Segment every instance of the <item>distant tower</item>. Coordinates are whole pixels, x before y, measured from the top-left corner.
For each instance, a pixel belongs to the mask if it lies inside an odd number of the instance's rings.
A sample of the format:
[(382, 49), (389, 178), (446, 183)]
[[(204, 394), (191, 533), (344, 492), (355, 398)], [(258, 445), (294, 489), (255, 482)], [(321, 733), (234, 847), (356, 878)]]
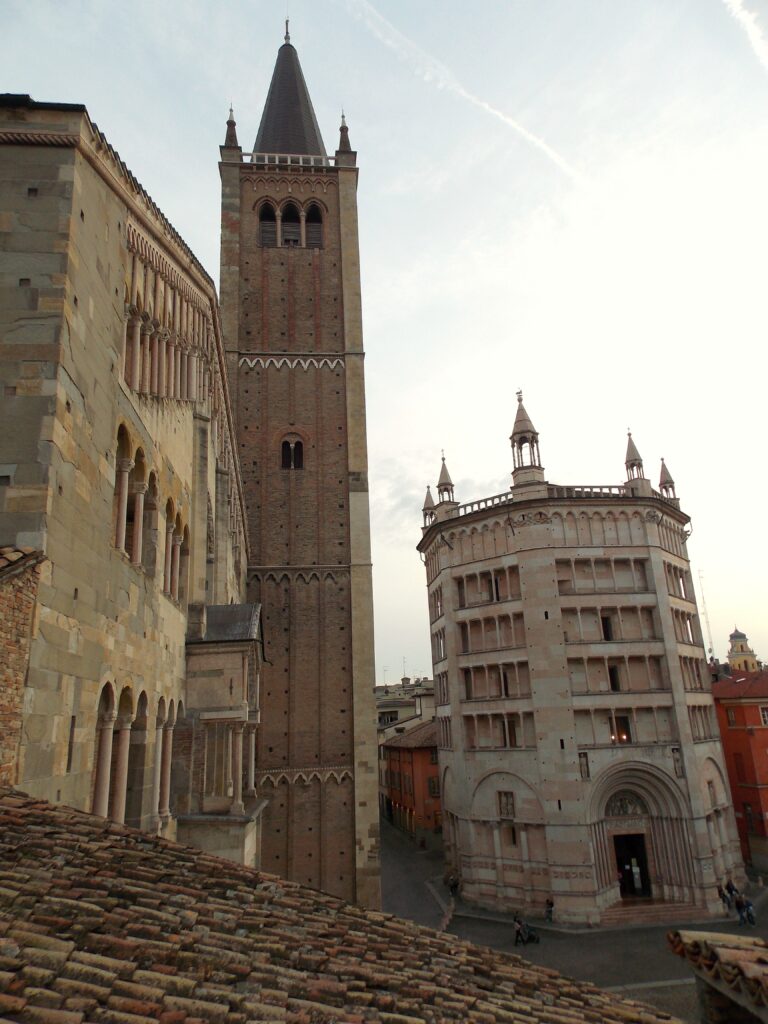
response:
[(358, 172), (345, 121), (334, 158), (327, 155), (300, 64), (286, 27), (252, 153), (242, 156), (231, 111), (220, 163), (222, 186), (221, 284), (222, 317), (247, 508), (251, 558), (248, 570), (249, 600), (262, 601), (265, 647), (255, 794), (268, 802), (263, 819), (262, 866), (266, 870), (373, 908), (379, 905), (378, 794), (371, 569), (361, 303), (356, 192)]
[(541, 463), (538, 434), (523, 404), (523, 395), (520, 389), (517, 393), (518, 404), (513, 429), (510, 439), (513, 453), (513, 487), (517, 487), (544, 482), (544, 470)]
[(754, 652), (749, 646), (748, 637), (735, 626), (729, 637), (729, 648), (727, 659), (732, 671), (739, 672), (749, 672), (758, 671), (760, 666)]

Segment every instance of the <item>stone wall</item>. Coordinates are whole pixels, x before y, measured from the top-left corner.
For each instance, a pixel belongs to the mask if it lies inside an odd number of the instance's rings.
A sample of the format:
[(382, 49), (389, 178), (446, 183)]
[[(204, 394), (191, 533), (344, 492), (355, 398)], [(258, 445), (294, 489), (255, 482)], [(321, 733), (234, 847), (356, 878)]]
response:
[(16, 762), (21, 733), (24, 690), (31, 640), (34, 629), (34, 614), (40, 569), (39, 558), (32, 552), (22, 552), (15, 549), (0, 549), (0, 785), (13, 785), (16, 780)]

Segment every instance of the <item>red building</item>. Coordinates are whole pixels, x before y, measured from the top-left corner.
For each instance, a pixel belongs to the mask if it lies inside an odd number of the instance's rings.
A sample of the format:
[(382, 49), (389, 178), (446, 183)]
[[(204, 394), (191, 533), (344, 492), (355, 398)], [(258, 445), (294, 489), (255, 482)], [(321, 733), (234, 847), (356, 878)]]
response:
[(414, 837), (421, 845), (432, 846), (441, 844), (441, 810), (437, 748), (437, 730), (435, 721), (431, 720), (387, 740), (382, 746), (384, 775), (383, 812), (388, 820)]
[(768, 671), (735, 673), (731, 678), (715, 681), (712, 686), (743, 856), (745, 861), (761, 869), (768, 869), (768, 832), (766, 828), (766, 817), (768, 813)]

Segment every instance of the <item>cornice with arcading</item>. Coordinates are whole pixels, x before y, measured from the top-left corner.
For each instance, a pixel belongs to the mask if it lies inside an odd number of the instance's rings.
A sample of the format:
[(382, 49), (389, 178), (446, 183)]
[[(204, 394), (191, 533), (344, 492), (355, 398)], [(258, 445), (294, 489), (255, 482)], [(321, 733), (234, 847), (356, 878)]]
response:
[(317, 369), (327, 368), (332, 369), (340, 368), (345, 369), (344, 355), (339, 353), (301, 353), (293, 355), (274, 355), (270, 354), (254, 355), (240, 355), (238, 365), (248, 367), (249, 369), (274, 367), (279, 370), (284, 367), (291, 369), (299, 368), (306, 370), (311, 367)]
[(340, 577), (350, 575), (350, 565), (331, 565), (302, 566), (255, 566), (249, 565), (247, 569), (247, 581), (271, 582), (279, 582), (285, 579), (290, 583), (301, 582), (306, 584), (314, 580), (320, 581), (329, 579), (334, 582)]
[(326, 194), (330, 188), (337, 188), (336, 177), (323, 175), (316, 178), (312, 177), (297, 176), (288, 178), (283, 175), (246, 173), (242, 177), (241, 181), (251, 183), (255, 192), (260, 187), (266, 187), (278, 194), (284, 190), (288, 195), (295, 189), (301, 193), (308, 191), (313, 194), (320, 192)]
[(339, 784), (346, 779), (354, 780), (352, 765), (339, 765), (334, 766), (291, 768), (281, 768), (262, 770), (257, 770), (254, 774), (257, 785), (271, 784), (275, 788), (283, 782), (289, 785), (308, 785), (315, 781), (326, 783), (332, 780)]

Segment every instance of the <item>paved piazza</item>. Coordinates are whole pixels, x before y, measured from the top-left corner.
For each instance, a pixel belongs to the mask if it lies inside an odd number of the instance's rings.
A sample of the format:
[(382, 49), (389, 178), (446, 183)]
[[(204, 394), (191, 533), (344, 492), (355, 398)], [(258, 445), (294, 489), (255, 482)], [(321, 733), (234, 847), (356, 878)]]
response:
[[(448, 928), (456, 936), (505, 952), (514, 950), (533, 962), (555, 969), (577, 980), (590, 981), (604, 988), (614, 989), (629, 998), (638, 999), (674, 1014), (685, 1022), (697, 1023), (695, 986), (690, 968), (670, 951), (666, 941), (667, 926), (626, 927), (600, 930), (562, 929), (533, 922), (541, 936), (541, 944), (515, 949), (511, 921), (503, 915), (489, 915), (461, 905)], [(386, 822), (382, 822), (382, 870), (383, 906), (385, 910), (432, 927), (438, 927), (444, 914), (439, 901), (447, 901), (447, 892), (441, 881), (443, 860), (440, 854), (416, 850), (409, 839)], [(768, 941), (768, 894), (767, 890), (755, 890), (752, 896), (758, 914), (758, 925), (751, 931)], [(739, 932), (735, 917), (718, 923), (704, 922), (683, 926), (692, 930)]]

